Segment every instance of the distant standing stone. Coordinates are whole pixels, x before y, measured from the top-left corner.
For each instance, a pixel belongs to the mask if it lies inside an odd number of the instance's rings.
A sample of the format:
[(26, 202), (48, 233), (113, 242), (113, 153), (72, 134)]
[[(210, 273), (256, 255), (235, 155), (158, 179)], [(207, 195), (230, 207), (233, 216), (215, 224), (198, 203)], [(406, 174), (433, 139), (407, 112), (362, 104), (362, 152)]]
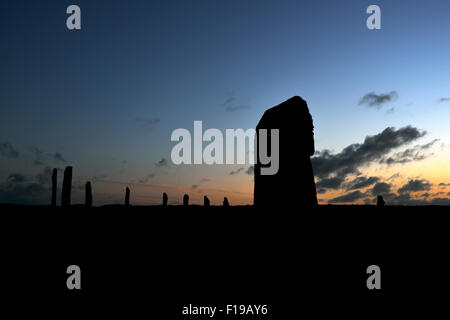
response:
[(164, 191), (163, 196), (163, 206), (167, 206), (168, 202), (168, 197), (166, 193)]
[(210, 205), (210, 201), (207, 196), (204, 196), (204, 205), (205, 207), (209, 207)]
[(377, 206), (379, 207), (383, 207), (385, 204), (385, 202), (382, 196), (378, 196), (377, 201)]

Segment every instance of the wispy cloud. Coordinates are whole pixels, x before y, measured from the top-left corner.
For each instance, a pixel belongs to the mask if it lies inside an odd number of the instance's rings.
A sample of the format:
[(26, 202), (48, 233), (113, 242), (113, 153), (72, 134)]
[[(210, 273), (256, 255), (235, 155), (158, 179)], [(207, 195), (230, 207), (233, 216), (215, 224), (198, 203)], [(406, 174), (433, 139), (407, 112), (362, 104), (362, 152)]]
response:
[(163, 158), (161, 160), (155, 163), (155, 166), (160, 167), (164, 167), (168, 165), (168, 163), (167, 159)]
[(223, 107), (224, 107), (226, 112), (235, 112), (243, 110), (250, 109), (250, 104), (244, 103), (238, 103), (236, 97), (234, 96), (228, 96), (223, 103)]
[(13, 147), (11, 143), (7, 142), (2, 142), (4, 143), (0, 143), (0, 155), (4, 157), (9, 158), (15, 159), (18, 158), (19, 154), (19, 152)]
[(243, 170), (245, 169), (242, 167), (240, 168), (236, 169), (238, 170), (232, 171), (228, 174), (232, 175), (235, 175), (242, 171)]
[(382, 109), (383, 105), (389, 102), (393, 101), (398, 98), (398, 94), (396, 91), (392, 91), (389, 93), (385, 93), (377, 94), (373, 92), (365, 94), (359, 101), (358, 105), (365, 105), (369, 107), (373, 107), (377, 109)]

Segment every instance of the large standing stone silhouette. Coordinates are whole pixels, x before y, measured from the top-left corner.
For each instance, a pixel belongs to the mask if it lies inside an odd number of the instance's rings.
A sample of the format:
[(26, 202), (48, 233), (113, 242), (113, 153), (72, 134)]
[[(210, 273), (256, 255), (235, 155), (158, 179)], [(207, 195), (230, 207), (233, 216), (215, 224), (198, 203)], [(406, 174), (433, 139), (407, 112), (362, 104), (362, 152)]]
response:
[[(317, 206), (317, 198), (313, 172), (310, 159), (315, 151), (314, 145), (313, 122), (306, 102), (300, 97), (296, 96), (276, 106), (266, 110), (256, 128), (256, 137), (259, 138), (259, 129), (279, 129), (279, 168), (277, 173), (273, 175), (261, 175), (261, 167), (269, 167), (270, 165), (262, 165), (258, 154), (259, 144), (255, 147), (254, 188), (254, 205), (260, 207), (278, 207), (288, 205), (295, 207), (308, 208)], [(269, 157), (271, 152), (270, 137), (270, 130), (268, 130), (267, 138), (268, 142), (268, 151)]]
[(72, 168), (71, 166), (67, 166), (64, 171), (63, 183), (61, 201), (61, 206), (64, 207), (69, 207), (71, 203), (71, 190), (72, 184), (71, 186), (72, 180)]

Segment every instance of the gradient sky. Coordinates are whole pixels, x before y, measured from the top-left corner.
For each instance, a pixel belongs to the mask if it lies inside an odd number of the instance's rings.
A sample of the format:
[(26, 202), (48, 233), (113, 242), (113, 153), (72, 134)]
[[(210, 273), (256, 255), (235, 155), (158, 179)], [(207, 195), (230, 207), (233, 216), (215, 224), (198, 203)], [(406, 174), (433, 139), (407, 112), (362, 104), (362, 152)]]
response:
[[(95, 205), (122, 202), (126, 185), (132, 189), (132, 202), (136, 204), (160, 203), (162, 191), (168, 192), (170, 204), (180, 202), (183, 193), (189, 192), (194, 202), (201, 203), (205, 193), (218, 205), (226, 195), (232, 204), (251, 204), (253, 195), (253, 177), (246, 173), (249, 166), (232, 165), (212, 166), (203, 165), (175, 166), (170, 162), (170, 133), (177, 128), (193, 129), (193, 120), (202, 120), (204, 128), (254, 128), (265, 110), (295, 95), (300, 95), (307, 101), (315, 124), (316, 150), (329, 149), (336, 155), (344, 148), (393, 126), (396, 130), (409, 125), (426, 134), (397, 149), (393, 153), (434, 141), (430, 147), (423, 150), (421, 159), (390, 165), (367, 161), (359, 169), (361, 177), (376, 177), (379, 183), (389, 183), (391, 199), (404, 185), (417, 185), (408, 199), (428, 201), (447, 198), (450, 189), (450, 163), (450, 2), (446, 0), (346, 1), (267, 1), (263, 0), (191, 1), (82, 1), (35, 1), (7, 0), (0, 3), (0, 202), (48, 203), (48, 167), (74, 166), (74, 202), (83, 202), (83, 184), (88, 180), (92, 181)], [(82, 30), (72, 32), (66, 28), (66, 8), (71, 4), (79, 4), (82, 14)], [(373, 3), (381, 7), (381, 30), (368, 30), (366, 8)], [(321, 203), (333, 202), (350, 191), (342, 186), (322, 190), (319, 196)], [(377, 95), (393, 93), (391, 100), (372, 106), (360, 102), (363, 96), (373, 92)], [(371, 187), (359, 190), (364, 195), (344, 203), (362, 203), (370, 200)], [(345, 176), (347, 184), (358, 176)]]

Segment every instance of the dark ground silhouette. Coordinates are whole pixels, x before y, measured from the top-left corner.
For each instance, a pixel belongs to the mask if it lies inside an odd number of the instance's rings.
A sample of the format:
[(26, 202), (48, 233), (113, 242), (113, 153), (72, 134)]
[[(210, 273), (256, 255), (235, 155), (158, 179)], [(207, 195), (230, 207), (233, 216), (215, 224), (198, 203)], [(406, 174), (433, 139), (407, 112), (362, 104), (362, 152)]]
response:
[(262, 165), (259, 157), (258, 148), (256, 150), (257, 159), (254, 172), (255, 181), (254, 192), (254, 205), (264, 207), (276, 207), (294, 205), (298, 208), (309, 208), (318, 205), (314, 177), (310, 159), (315, 151), (314, 146), (313, 123), (307, 104), (302, 98), (296, 96), (266, 111), (256, 127), (256, 135), (259, 139), (259, 129), (279, 129), (279, 171), (274, 175), (261, 175), (261, 169)]

